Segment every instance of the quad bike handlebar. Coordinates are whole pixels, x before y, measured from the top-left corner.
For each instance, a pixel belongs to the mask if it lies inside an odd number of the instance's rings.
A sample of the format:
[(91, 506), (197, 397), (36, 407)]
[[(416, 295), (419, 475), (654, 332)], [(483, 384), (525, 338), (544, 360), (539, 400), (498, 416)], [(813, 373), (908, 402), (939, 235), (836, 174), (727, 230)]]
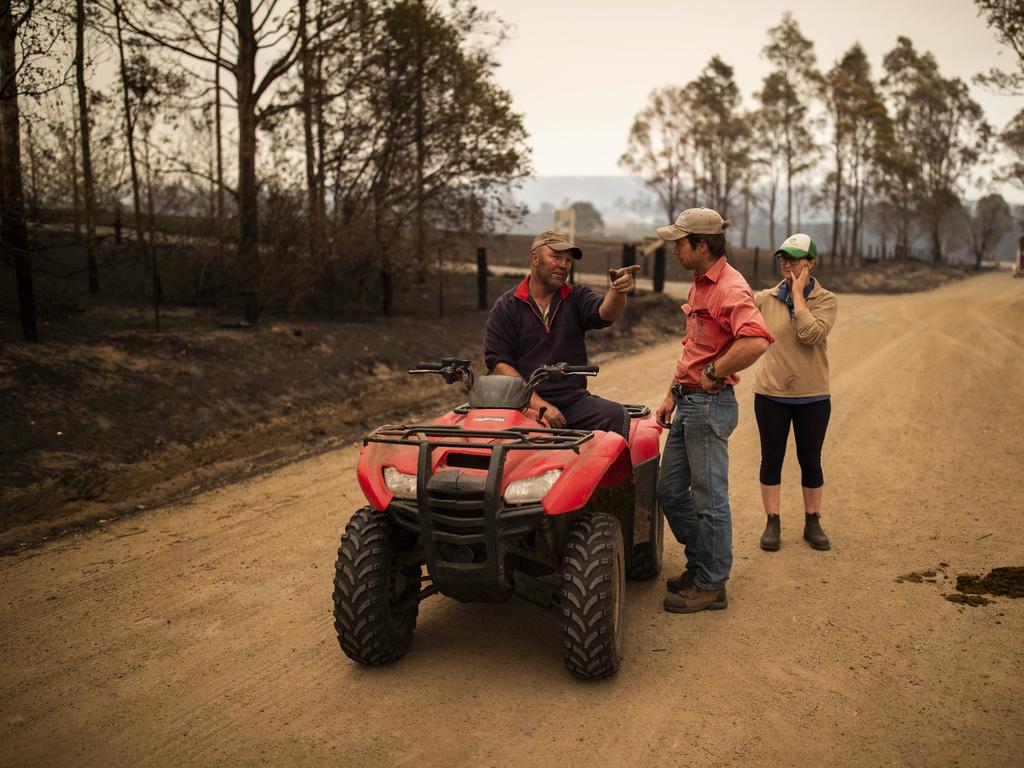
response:
[(450, 385), (457, 381), (463, 381), (467, 389), (471, 388), (475, 379), (470, 361), (456, 358), (443, 358), (441, 363), (432, 363), (422, 362), (417, 364), (416, 368), (408, 370), (408, 374), (419, 374), (432, 373), (441, 375), (445, 382)]
[[(470, 361), (456, 358), (443, 358), (440, 363), (421, 362), (414, 368), (409, 370), (408, 374), (439, 374), (448, 385), (460, 380), (465, 384), (467, 391), (474, 385), (475, 377)], [(527, 393), (531, 395), (537, 385), (545, 381), (561, 382), (571, 375), (594, 376), (598, 374), (600, 369), (598, 365), (571, 365), (561, 362), (539, 367), (533, 371), (526, 382)]]

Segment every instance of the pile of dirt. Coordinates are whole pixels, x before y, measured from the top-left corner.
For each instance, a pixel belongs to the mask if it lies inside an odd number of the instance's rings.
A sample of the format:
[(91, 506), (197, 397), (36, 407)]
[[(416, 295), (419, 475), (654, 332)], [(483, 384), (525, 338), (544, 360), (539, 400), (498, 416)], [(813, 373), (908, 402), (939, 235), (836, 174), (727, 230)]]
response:
[[(950, 602), (975, 607), (988, 605), (994, 602), (983, 595), (1004, 596), (1014, 598), (1024, 597), (1024, 567), (999, 567), (993, 569), (985, 576), (974, 574), (957, 574), (956, 579), (956, 593), (944, 594), (943, 597)], [(945, 570), (950, 566), (945, 562), (941, 562), (937, 568), (911, 572), (897, 576), (896, 581), (900, 583), (938, 583), (940, 577), (947, 582), (949, 577)]]
[(1024, 598), (1024, 567), (999, 567), (993, 569), (985, 576), (970, 574), (958, 574), (956, 588), (962, 593), (969, 595), (977, 595), (988, 594), (1013, 598)]

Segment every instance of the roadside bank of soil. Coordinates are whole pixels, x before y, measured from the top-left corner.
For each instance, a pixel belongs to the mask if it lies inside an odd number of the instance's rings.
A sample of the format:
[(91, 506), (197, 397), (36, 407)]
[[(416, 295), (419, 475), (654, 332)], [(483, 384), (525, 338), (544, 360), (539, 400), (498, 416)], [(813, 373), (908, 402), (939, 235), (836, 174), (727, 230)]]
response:
[[(482, 335), (487, 312), (462, 310), (438, 318), (430, 288), (421, 287), (422, 296), (405, 296), (401, 306), (412, 308), (395, 317), (346, 322), (300, 317), (270, 317), (256, 324), (227, 323), (214, 311), (189, 307), (165, 308), (162, 333), (153, 333), (149, 307), (119, 303), (83, 303), (68, 320), (48, 322), (37, 345), (7, 340), (0, 365), (0, 430), (5, 436), (0, 464), (0, 551), (17, 550), (79, 526), (128, 514), (354, 440), (382, 422), (427, 419), (462, 400), (463, 395), (430, 376), (409, 377), (405, 371), (417, 363), (454, 355), (472, 359), (478, 372), (482, 367)], [(629, 318), (589, 337), (594, 362), (664, 340), (680, 332), (678, 303), (662, 295), (639, 294), (630, 301)], [(475, 284), (473, 276), (451, 276), (446, 283), (446, 300), (451, 307), (467, 306)], [(491, 278), (492, 297), (516, 283), (516, 277)], [(10, 339), (17, 327), (6, 322), (4, 335)]]
[[(5, 437), (0, 449), (0, 552), (20, 549), (75, 528), (145, 509), (354, 440), (380, 422), (428, 419), (461, 398), (433, 377), (410, 377), (404, 372), (416, 362), (450, 356), (468, 357), (482, 369), (482, 335), (487, 313), (476, 309), (475, 275), (448, 274), (443, 282), (408, 286), (396, 299), (396, 315), (355, 321), (301, 316), (269, 316), (251, 326), (214, 307), (164, 306), (161, 333), (153, 332), (152, 309), (144, 301), (70, 293), (40, 329), (40, 344), (18, 341), (18, 323), (13, 313), (0, 314), (0, 431)], [(609, 329), (589, 335), (588, 343), (595, 363), (680, 335), (683, 326), (678, 301), (664, 295), (638, 292), (630, 301), (626, 316)], [(963, 266), (885, 261), (828, 273), (827, 286), (838, 291), (920, 291), (970, 274)], [(492, 276), (488, 282), (491, 300), (521, 278)], [(745, 252), (739, 252), (735, 264), (743, 270)], [(770, 275), (757, 282), (771, 285)]]

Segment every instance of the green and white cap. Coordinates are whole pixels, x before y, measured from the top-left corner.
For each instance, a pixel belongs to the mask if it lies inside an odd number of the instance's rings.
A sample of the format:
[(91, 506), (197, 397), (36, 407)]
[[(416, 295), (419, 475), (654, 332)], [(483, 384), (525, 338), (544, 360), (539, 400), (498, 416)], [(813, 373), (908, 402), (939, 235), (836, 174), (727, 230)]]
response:
[(773, 256), (785, 255), (795, 259), (816, 259), (817, 253), (817, 247), (815, 242), (806, 234), (798, 233), (790, 236), (783, 242), (775, 252)]

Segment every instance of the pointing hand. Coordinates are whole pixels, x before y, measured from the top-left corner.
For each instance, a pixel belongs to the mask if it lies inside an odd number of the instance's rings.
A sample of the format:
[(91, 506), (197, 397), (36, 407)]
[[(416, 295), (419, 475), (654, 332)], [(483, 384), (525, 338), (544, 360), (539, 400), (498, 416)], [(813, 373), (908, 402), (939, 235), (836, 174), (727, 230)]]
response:
[(635, 288), (635, 283), (633, 275), (640, 270), (640, 266), (635, 264), (619, 269), (609, 269), (608, 271), (612, 289), (618, 293), (625, 294), (631, 293)]

